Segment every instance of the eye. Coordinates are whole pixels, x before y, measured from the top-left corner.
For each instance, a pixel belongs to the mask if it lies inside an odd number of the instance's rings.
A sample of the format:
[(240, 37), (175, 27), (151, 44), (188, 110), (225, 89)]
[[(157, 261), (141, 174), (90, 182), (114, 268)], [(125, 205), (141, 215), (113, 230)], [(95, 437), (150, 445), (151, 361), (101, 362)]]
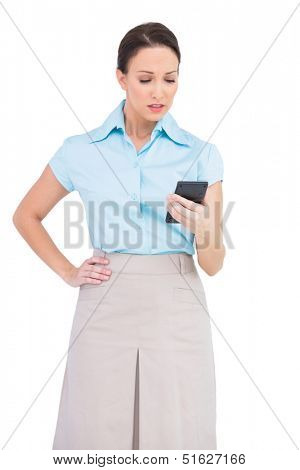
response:
[[(145, 83), (150, 82), (150, 79), (146, 80), (140, 80), (141, 83)], [(175, 80), (166, 80), (166, 82), (171, 83), (175, 83)]]

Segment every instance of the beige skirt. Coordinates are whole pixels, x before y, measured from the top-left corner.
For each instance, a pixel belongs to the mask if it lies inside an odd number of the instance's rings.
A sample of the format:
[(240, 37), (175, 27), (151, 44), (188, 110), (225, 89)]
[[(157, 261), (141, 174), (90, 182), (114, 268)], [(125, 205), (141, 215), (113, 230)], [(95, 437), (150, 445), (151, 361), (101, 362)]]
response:
[(84, 284), (80, 288), (70, 336), (69, 348), (60, 399), (53, 449), (216, 449), (216, 405), (214, 357), (210, 321), (204, 289), (192, 256), (185, 253), (141, 255), (116, 252), (108, 253), (94, 248), (94, 256), (107, 256), (110, 260), (108, 266), (112, 271), (110, 279), (98, 285)]

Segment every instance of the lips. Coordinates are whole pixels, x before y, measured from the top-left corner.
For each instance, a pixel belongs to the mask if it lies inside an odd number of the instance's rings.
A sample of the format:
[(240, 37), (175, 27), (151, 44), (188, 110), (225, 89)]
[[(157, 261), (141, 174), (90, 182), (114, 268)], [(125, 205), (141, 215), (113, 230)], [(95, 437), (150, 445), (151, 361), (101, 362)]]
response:
[(159, 104), (150, 104), (152, 105), (148, 105), (148, 107), (159, 108), (161, 108), (165, 105)]
[(154, 105), (148, 105), (149, 110), (151, 110), (151, 112), (157, 113), (161, 112), (164, 107), (164, 105), (158, 105), (160, 106)]

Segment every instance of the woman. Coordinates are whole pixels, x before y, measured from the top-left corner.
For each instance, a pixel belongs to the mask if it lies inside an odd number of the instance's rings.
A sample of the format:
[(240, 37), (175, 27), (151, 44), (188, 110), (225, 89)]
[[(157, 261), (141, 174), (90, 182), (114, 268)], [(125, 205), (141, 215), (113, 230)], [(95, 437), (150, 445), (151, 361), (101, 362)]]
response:
[[(16, 210), (13, 220), (18, 230), (44, 262), (71, 286), (80, 288), (74, 317), (53, 445), (53, 449), (216, 449), (216, 414), (214, 361), (210, 320), (203, 286), (193, 259), (195, 240), (198, 263), (207, 274), (214, 275), (221, 269), (225, 253), (221, 232), (223, 164), (217, 148), (180, 128), (169, 112), (178, 87), (180, 53), (176, 37), (168, 28), (159, 23), (144, 23), (130, 30), (120, 42), (116, 77), (126, 96), (101, 125), (90, 132), (67, 138), (51, 159), (40, 177)], [(57, 202), (73, 190), (78, 191), (85, 207), (94, 254), (77, 267), (70, 263), (58, 249), (40, 222)], [(173, 194), (177, 181), (183, 179), (189, 181), (208, 181), (208, 188), (202, 205)], [(165, 223), (167, 210), (178, 223)]]

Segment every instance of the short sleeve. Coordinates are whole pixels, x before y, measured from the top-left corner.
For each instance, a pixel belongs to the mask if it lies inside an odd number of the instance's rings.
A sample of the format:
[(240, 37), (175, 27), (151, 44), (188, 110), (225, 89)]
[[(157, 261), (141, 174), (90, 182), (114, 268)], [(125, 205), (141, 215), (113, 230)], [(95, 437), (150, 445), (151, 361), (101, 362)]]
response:
[(210, 144), (210, 147), (207, 153), (208, 154), (201, 162), (198, 168), (198, 180), (208, 181), (208, 187), (218, 181), (223, 181), (224, 166), (222, 157), (218, 149), (215, 144)]
[(222, 157), (218, 149), (215, 144), (211, 144), (211, 146), (208, 159), (207, 170), (208, 185), (212, 185), (214, 183), (218, 181), (223, 181), (224, 166)]
[(70, 166), (68, 160), (68, 153), (67, 149), (68, 149), (67, 139), (65, 139), (62, 144), (48, 162), (48, 163), (59, 182), (70, 192), (74, 190), (74, 186), (72, 181), (70, 177)]

